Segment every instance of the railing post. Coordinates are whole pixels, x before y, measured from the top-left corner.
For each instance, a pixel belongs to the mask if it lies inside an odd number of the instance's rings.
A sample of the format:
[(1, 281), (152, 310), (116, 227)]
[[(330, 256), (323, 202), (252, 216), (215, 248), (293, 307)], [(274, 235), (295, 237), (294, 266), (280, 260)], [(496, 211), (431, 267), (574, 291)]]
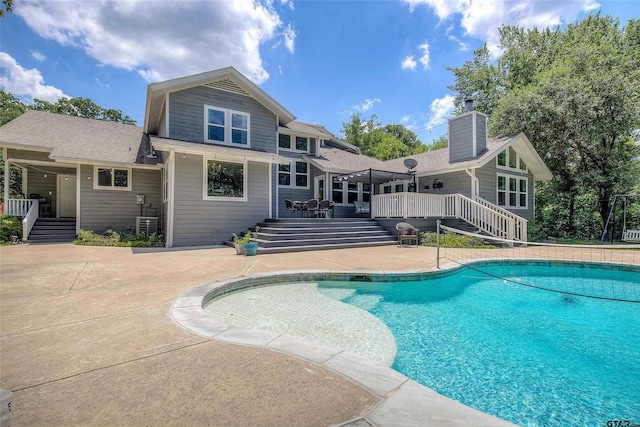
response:
[(441, 220), (437, 220), (436, 222), (437, 230), (437, 246), (436, 263), (437, 269), (440, 269), (440, 230)]

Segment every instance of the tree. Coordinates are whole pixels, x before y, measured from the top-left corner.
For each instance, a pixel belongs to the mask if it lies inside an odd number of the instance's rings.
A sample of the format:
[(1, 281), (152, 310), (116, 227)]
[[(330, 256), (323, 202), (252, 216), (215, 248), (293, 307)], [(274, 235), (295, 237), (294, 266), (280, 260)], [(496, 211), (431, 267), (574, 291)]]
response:
[(122, 110), (108, 109), (96, 105), (90, 98), (75, 97), (77, 98), (60, 98), (55, 103), (51, 103), (38, 99), (34, 99), (34, 104), (29, 108), (34, 110), (51, 112), (54, 113), (81, 117), (135, 125), (136, 121), (127, 115), (123, 116)]
[(17, 98), (11, 94), (4, 91), (0, 89), (0, 126), (6, 123), (25, 112), (28, 106), (22, 102)]
[(13, 9), (13, 0), (2, 0), (2, 1), (4, 8), (0, 8), (0, 17), (3, 17), (5, 13), (5, 11), (11, 13), (13, 12), (12, 7)]
[(384, 126), (378, 121), (376, 115), (372, 115), (369, 119), (365, 119), (358, 113), (353, 113), (349, 122), (343, 123), (343, 127), (342, 132), (348, 142), (360, 148), (362, 154), (382, 160), (388, 160), (400, 157), (408, 156), (417, 153), (429, 150), (417, 137), (415, 133), (400, 124), (388, 124)]
[(599, 12), (563, 29), (526, 30), (516, 26), (505, 26), (500, 29), (502, 54), (495, 65), (488, 62), (484, 48), (475, 52), (476, 58), (459, 69), (452, 69), (457, 78), (451, 89), (458, 93), (457, 101), (473, 95), (484, 101), (476, 104), (479, 111), (492, 115), (489, 125), (490, 135), (525, 132), (554, 174), (553, 180), (540, 186), (537, 193), (538, 220), (542, 234), (588, 238), (599, 235), (608, 214), (613, 194), (627, 192), (640, 181), (639, 155), (640, 97), (640, 20), (630, 20), (625, 28), (620, 28), (618, 21), (608, 16), (602, 17)]

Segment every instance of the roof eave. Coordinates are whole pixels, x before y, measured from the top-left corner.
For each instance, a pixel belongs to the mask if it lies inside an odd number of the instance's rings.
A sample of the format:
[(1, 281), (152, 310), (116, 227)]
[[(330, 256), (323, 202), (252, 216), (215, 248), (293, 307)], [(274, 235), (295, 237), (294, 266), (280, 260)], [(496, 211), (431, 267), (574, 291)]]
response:
[[(160, 151), (182, 153), (195, 155), (210, 156), (216, 153), (211, 153), (217, 147), (213, 145), (201, 147), (187, 146), (189, 147), (172, 145), (170, 140), (164, 141), (154, 138), (152, 145), (156, 151)], [(234, 153), (224, 152), (220, 154), (221, 158), (226, 157), (231, 158), (240, 158), (252, 161), (273, 164), (290, 164), (291, 159), (279, 155), (275, 153), (257, 152), (251, 152), (251, 150), (246, 150), (246, 152), (238, 153)]]

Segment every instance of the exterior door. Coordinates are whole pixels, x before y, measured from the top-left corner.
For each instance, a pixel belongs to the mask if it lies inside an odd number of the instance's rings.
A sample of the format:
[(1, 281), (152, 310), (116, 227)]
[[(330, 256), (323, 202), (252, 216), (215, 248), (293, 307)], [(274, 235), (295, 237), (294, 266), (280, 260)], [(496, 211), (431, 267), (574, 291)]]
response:
[(314, 182), (314, 197), (316, 197), (320, 200), (325, 199), (329, 199), (329, 195), (327, 194), (326, 193), (325, 181), (325, 177), (326, 176), (323, 175), (315, 177)]
[(58, 175), (57, 186), (57, 218), (70, 217), (76, 217), (76, 175)]

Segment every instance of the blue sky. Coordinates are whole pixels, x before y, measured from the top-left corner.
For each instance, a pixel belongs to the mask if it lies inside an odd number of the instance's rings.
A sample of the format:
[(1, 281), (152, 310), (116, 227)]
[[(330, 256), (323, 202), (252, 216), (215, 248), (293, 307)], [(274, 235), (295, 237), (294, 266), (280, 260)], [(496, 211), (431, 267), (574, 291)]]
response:
[(143, 125), (146, 87), (150, 83), (233, 65), (303, 121), (321, 124), (337, 135), (352, 113), (359, 112), (368, 117), (374, 113), (382, 123), (401, 123), (417, 132), (420, 139), (428, 143), (446, 131), (446, 120), (453, 111), (452, 94), (446, 87), (453, 83), (453, 75), (445, 67), (458, 67), (473, 57), (473, 50), (487, 43), (494, 54), (498, 55), (498, 28), (501, 24), (544, 27), (571, 23), (598, 9), (619, 19), (623, 23), (640, 15), (640, 6), (634, 0), (616, 1), (577, 0), (565, 1), (484, 0), (312, 1), (302, 0), (136, 1), (16, 1), (13, 12), (0, 19), (0, 87), (27, 102), (37, 98), (53, 102), (61, 96), (89, 98), (103, 107), (120, 109)]

